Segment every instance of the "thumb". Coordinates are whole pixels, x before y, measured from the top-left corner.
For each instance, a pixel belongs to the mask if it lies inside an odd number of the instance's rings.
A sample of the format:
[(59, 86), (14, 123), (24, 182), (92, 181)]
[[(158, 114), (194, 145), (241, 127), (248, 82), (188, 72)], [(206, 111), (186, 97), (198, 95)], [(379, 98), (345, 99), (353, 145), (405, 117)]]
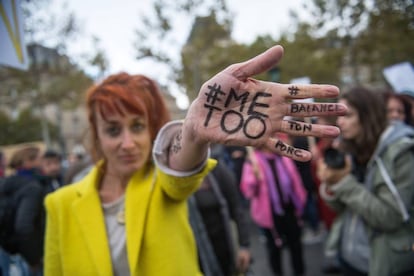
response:
[(270, 70), (273, 67), (281, 60), (284, 51), (282, 46), (276, 45), (262, 53), (242, 63), (238, 63), (236, 67), (230, 67), (235, 69), (234, 74), (235, 77), (240, 80), (244, 80), (248, 78)]

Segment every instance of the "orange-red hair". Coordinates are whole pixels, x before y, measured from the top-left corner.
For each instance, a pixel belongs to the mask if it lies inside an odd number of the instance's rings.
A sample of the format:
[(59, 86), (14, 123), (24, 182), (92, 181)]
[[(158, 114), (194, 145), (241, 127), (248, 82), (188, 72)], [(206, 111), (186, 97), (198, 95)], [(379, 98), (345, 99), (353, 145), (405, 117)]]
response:
[(99, 113), (104, 120), (110, 115), (116, 113), (124, 117), (124, 109), (132, 113), (136, 113), (144, 116), (147, 120), (151, 138), (154, 141), (158, 132), (163, 125), (170, 120), (170, 115), (163, 98), (160, 89), (155, 81), (143, 75), (132, 75), (122, 72), (108, 77), (99, 84), (93, 86), (88, 89), (86, 101), (88, 116), (91, 132), (91, 153), (94, 160), (97, 161), (103, 157), (101, 152), (98, 147), (98, 140), (96, 120), (97, 111)]

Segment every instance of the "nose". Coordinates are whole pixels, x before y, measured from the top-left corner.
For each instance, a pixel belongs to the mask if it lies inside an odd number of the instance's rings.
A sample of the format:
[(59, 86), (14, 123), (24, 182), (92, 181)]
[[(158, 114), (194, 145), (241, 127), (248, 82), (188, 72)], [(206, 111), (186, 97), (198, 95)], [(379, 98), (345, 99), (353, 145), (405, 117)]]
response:
[(123, 134), (121, 143), (121, 147), (125, 149), (128, 149), (134, 146), (134, 142), (133, 135), (130, 131), (126, 130)]
[(399, 114), (398, 111), (394, 110), (390, 110), (388, 114), (389, 119), (397, 119), (399, 118)]
[(342, 128), (343, 122), (343, 118), (342, 117), (338, 117), (336, 121), (336, 123), (339, 128)]

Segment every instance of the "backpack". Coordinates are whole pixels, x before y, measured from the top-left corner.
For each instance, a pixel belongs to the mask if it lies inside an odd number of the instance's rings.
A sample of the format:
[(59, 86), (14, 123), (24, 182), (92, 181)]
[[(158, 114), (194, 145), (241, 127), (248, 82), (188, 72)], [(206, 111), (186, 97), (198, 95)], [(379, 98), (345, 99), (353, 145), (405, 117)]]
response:
[(15, 215), (17, 207), (15, 196), (16, 188), (11, 191), (6, 187), (10, 184), (10, 177), (5, 178), (0, 178), (0, 246), (8, 252), (11, 253), (15, 253), (16, 250), (13, 245), (14, 224), (15, 220)]

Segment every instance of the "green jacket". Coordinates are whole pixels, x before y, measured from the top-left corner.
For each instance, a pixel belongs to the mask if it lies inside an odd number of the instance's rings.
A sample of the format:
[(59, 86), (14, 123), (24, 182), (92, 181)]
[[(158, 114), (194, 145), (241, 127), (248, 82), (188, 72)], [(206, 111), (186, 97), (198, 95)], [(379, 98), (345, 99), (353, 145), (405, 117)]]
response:
[[(326, 202), (337, 211), (341, 213), (340, 218), (342, 222), (340, 246), (340, 256), (347, 261), (357, 259), (353, 265), (361, 271), (368, 270), (370, 275), (377, 276), (383, 276), (397, 275), (404, 272), (414, 270), (414, 138), (414, 132), (412, 128), (398, 124), (390, 126), (383, 134), (377, 148), (368, 165), (365, 177), (365, 183), (359, 183), (353, 175), (348, 175), (338, 183), (332, 186), (333, 196), (321, 193)], [(366, 256), (358, 257), (354, 250), (364, 251), (364, 237), (367, 244)], [(388, 175), (392, 183), (388, 186), (385, 180)], [(383, 163), (384, 170), (382, 174), (380, 167)], [(364, 257), (366, 267), (364, 268)]]

